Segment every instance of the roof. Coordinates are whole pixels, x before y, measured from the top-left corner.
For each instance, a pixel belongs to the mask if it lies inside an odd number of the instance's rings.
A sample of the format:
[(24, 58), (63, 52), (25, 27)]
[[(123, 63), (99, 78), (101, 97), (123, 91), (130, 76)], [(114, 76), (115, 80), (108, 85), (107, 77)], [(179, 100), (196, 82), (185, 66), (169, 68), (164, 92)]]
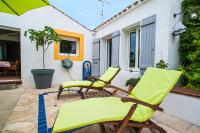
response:
[(136, 1), (125, 8), (115, 15), (110, 18), (106, 21), (101, 24), (92, 30), (95, 31), (102, 27), (103, 26), (104, 26), (112, 22), (123, 15), (127, 13), (131, 10), (137, 7), (146, 1), (148, 0), (136, 0)]
[(85, 26), (83, 25), (79, 22), (68, 15), (56, 7), (52, 5), (49, 5), (61, 13), (75, 22), (84, 28), (90, 31), (93, 31), (91, 30)]
[(148, 0), (136, 0), (136, 1), (129, 5), (125, 8), (119, 12), (115, 15), (110, 18), (101, 24), (97, 26), (97, 27), (92, 30), (91, 30), (85, 26), (83, 25), (78, 21), (74, 19), (62, 11), (56, 7), (52, 5), (49, 5), (61, 13), (75, 22), (84, 28), (90, 31), (95, 31), (102, 27), (103, 26), (104, 26), (112, 22), (118, 18), (129, 12), (130, 10), (134, 9), (140, 5), (147, 1)]

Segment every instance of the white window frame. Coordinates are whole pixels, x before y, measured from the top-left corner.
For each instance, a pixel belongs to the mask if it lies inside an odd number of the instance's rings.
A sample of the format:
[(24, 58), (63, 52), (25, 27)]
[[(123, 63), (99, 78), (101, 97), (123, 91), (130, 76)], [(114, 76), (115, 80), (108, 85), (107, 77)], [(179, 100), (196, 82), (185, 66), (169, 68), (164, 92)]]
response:
[[(138, 65), (139, 67), (139, 49), (141, 40), (140, 31), (139, 27), (136, 28), (132, 30), (128, 31), (128, 42), (127, 40), (128, 44), (128, 53), (127, 51), (128, 55), (128, 65), (129, 69), (139, 69)], [(136, 56), (135, 63), (135, 67), (130, 67), (130, 35), (132, 32), (136, 32)]]
[(80, 40), (79, 39), (70, 37), (61, 36), (61, 39), (64, 40), (71, 41), (75, 41), (76, 43), (76, 54), (70, 54), (64, 53), (60, 53), (60, 43), (59, 46), (59, 55), (64, 56), (79, 56)]

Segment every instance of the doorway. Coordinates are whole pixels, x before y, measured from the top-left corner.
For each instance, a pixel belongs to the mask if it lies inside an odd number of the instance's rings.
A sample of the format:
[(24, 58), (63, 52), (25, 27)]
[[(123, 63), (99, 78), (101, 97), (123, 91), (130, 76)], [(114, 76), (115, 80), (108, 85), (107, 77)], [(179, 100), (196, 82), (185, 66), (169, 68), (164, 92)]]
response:
[(20, 43), (20, 30), (18, 29), (7, 27), (0, 27), (0, 84), (19, 83), (21, 83), (21, 60)]
[(112, 65), (112, 39), (108, 39), (107, 42), (107, 67), (111, 67)]

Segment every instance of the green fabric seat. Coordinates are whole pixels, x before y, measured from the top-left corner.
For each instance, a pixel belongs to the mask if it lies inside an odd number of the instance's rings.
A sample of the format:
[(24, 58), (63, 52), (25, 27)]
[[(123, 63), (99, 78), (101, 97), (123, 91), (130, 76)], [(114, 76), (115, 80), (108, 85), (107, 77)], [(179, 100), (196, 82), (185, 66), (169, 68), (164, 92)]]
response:
[[(119, 121), (123, 119), (128, 112), (130, 108), (132, 105), (132, 103), (125, 103), (121, 102), (121, 99), (116, 97), (107, 97), (105, 98), (94, 98), (68, 103), (63, 104), (59, 110), (59, 114), (56, 120), (53, 131), (54, 133), (59, 132), (65, 131), (96, 123), (110, 121)], [(143, 106), (139, 106), (131, 119), (131, 120), (138, 121), (140, 122), (145, 121), (152, 116), (154, 111), (151, 109)]]
[[(90, 86), (92, 83), (91, 81), (84, 80), (82, 81), (68, 81), (63, 83), (62, 86), (64, 88), (79, 87), (79, 86), (86, 87)], [(93, 87), (103, 87), (104, 85), (96, 83), (95, 84), (94, 82)]]
[[(115, 121), (121, 121), (126, 115), (133, 104), (134, 103), (126, 103), (122, 102), (120, 98), (114, 97), (109, 97), (105, 98), (94, 98), (67, 103), (63, 104), (60, 109), (53, 128), (53, 133), (61, 132), (81, 127), (98, 123), (102, 122)], [(135, 87), (129, 96), (134, 98), (151, 104), (156, 105), (160, 104), (173, 87), (181, 75), (181, 72), (176, 71), (172, 70), (167, 70), (155, 68), (148, 68), (137, 85)], [(155, 111), (148, 107), (142, 105), (138, 105), (135, 111), (130, 120), (138, 122), (144, 122), (151, 118)]]
[[(88, 80), (84, 80), (82, 81), (68, 81), (63, 83), (62, 86), (64, 88), (78, 87), (82, 86), (80, 87), (87, 87), (91, 85), (92, 83), (92, 82)], [(109, 67), (106, 71), (100, 78), (100, 79), (104, 81), (109, 82), (114, 78), (119, 71), (120, 68)], [(94, 87), (98, 88), (102, 88), (107, 84), (101, 81), (95, 81), (95, 83), (91, 86)]]

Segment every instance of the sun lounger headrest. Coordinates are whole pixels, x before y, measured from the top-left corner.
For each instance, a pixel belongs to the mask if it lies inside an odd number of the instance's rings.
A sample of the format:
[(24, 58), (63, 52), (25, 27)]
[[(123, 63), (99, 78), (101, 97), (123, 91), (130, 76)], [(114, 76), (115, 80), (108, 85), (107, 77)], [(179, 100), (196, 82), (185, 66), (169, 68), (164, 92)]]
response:
[(113, 67), (109, 67), (105, 72), (100, 78), (102, 80), (108, 82), (112, 80), (117, 74), (119, 72), (120, 68), (115, 67), (117, 68)]
[(134, 88), (131, 93), (131, 96), (138, 99), (155, 105), (161, 103), (162, 101), (165, 97), (171, 90), (176, 83), (177, 81), (180, 77), (182, 73), (183, 72), (173, 70), (169, 70), (156, 68), (148, 68), (138, 83)]

